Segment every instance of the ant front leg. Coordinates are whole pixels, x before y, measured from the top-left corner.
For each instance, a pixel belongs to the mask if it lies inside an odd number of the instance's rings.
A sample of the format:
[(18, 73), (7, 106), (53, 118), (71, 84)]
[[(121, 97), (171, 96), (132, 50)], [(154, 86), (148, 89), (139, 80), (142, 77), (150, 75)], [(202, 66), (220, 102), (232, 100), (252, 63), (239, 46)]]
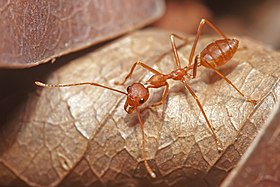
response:
[(152, 104), (151, 107), (153, 107), (161, 105), (165, 102), (167, 97), (169, 88), (169, 84), (167, 82), (162, 96), (162, 99), (158, 102)]
[(130, 72), (128, 74), (125, 78), (123, 82), (119, 83), (120, 82), (115, 82), (116, 85), (124, 85), (125, 82), (131, 77), (133, 72), (134, 72), (136, 66), (139, 65), (149, 71), (155, 74), (159, 74), (161, 73), (151, 67), (145, 64), (140, 61), (136, 61), (138, 62), (135, 62), (131, 68)]
[(165, 88), (163, 93), (162, 96), (161, 100), (152, 104), (141, 109), (141, 113), (142, 112), (147, 109), (153, 107), (161, 105), (165, 102), (168, 94), (169, 88), (169, 84), (166, 82)]
[(228, 39), (227, 38), (223, 32), (215, 26), (209, 21), (206, 19), (201, 19), (200, 23), (198, 27), (196, 37), (194, 41), (193, 45), (189, 58), (189, 66), (191, 66), (191, 62), (192, 63), (195, 51), (198, 41), (199, 38), (201, 34), (201, 31), (204, 25), (206, 24), (211, 28), (218, 34), (224, 38), (224, 39)]
[(172, 47), (173, 52), (175, 59), (176, 64), (178, 68), (181, 68), (181, 64), (178, 54), (178, 50), (176, 46), (175, 39), (175, 38), (185, 41), (183, 42), (187, 42), (187, 40), (180, 36), (175, 34), (171, 34), (170, 37), (170, 39)]

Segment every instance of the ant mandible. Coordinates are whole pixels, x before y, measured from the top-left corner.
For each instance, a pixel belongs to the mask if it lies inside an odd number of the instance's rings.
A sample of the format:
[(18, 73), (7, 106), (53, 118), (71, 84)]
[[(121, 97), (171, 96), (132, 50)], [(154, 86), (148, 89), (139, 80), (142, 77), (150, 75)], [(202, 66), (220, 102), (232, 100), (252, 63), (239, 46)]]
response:
[[(195, 100), (202, 113), (211, 132), (214, 138), (219, 151), (223, 150), (222, 144), (215, 133), (214, 129), (210, 123), (200, 102), (195, 93), (187, 83), (187, 79), (193, 79), (196, 77), (197, 69), (200, 66), (213, 69), (216, 73), (228, 82), (246, 101), (256, 105), (257, 101), (245, 96), (234, 84), (215, 68), (228, 62), (233, 56), (237, 50), (239, 42), (237, 39), (228, 39), (219, 29), (206, 19), (201, 19), (198, 29), (196, 37), (193, 44), (189, 58), (189, 62), (187, 66), (182, 69), (175, 42), (175, 38), (186, 41), (183, 37), (173, 34), (170, 35), (170, 39), (177, 68), (168, 74), (164, 74), (139, 61), (134, 64), (123, 82), (115, 84), (123, 85), (131, 76), (137, 65), (139, 65), (154, 74), (143, 84), (139, 83), (134, 83), (127, 87), (127, 93), (119, 90), (102, 85), (97, 83), (89, 82), (69, 84), (47, 84), (36, 81), (35, 84), (44, 87), (64, 87), (86, 85), (90, 85), (100, 87), (126, 95), (127, 97), (124, 107), (125, 111), (130, 114), (134, 111), (136, 111), (140, 126), (142, 135), (142, 152), (145, 166), (151, 177), (155, 178), (156, 176), (149, 165), (147, 159), (145, 149), (144, 130), (144, 126), (140, 116), (140, 109), (138, 107), (145, 103), (149, 97), (149, 88), (156, 88), (165, 87), (161, 100), (150, 105), (142, 109), (141, 110), (142, 111), (150, 107), (154, 107), (163, 104), (166, 100), (168, 94), (169, 86), (166, 80), (171, 79), (181, 81)], [(206, 24), (209, 26), (217, 33), (222, 36), (223, 39), (217, 40), (207, 45), (199, 54), (195, 56), (194, 63), (193, 60), (195, 51), (202, 28)]]

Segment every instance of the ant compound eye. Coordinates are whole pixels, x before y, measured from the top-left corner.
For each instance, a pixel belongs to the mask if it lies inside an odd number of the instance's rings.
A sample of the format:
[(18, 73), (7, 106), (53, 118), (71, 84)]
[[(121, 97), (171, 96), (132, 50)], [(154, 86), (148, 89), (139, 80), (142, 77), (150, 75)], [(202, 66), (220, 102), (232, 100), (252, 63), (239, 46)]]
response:
[(127, 92), (129, 92), (129, 91), (131, 87), (132, 86), (128, 86), (127, 88)]
[(144, 98), (141, 98), (139, 102), (139, 104), (143, 104), (145, 102)]

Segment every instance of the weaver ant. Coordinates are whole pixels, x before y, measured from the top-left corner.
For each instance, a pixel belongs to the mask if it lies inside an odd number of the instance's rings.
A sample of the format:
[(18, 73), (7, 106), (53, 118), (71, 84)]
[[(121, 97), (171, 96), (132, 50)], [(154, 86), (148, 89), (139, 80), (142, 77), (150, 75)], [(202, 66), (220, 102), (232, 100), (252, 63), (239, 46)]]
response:
[[(183, 37), (173, 34), (170, 35), (170, 39), (177, 68), (168, 74), (164, 74), (139, 61), (134, 64), (123, 82), (114, 84), (123, 85), (130, 78), (137, 65), (139, 65), (154, 74), (143, 84), (141, 83), (134, 83), (127, 87), (127, 93), (119, 90), (96, 83), (88, 82), (69, 84), (47, 84), (36, 81), (35, 84), (44, 87), (64, 87), (86, 85), (98, 86), (113, 91), (123, 94), (127, 96), (124, 106), (124, 110), (129, 114), (136, 111), (140, 126), (142, 135), (142, 152), (145, 166), (151, 177), (155, 178), (156, 174), (152, 170), (148, 163), (145, 150), (144, 131), (144, 127), (140, 115), (140, 110), (138, 107), (145, 103), (149, 97), (149, 88), (156, 88), (165, 87), (161, 100), (141, 109), (142, 111), (150, 107), (154, 107), (163, 104), (166, 100), (168, 94), (169, 86), (166, 80), (171, 79), (181, 81), (197, 103), (214, 138), (219, 151), (223, 151), (222, 145), (209, 121), (199, 100), (195, 93), (187, 83), (187, 79), (193, 79), (196, 77), (197, 69), (200, 66), (213, 69), (216, 73), (228, 82), (246, 101), (256, 105), (257, 101), (245, 96), (234, 84), (215, 68), (228, 62), (233, 56), (237, 50), (239, 42), (237, 39), (228, 39), (219, 29), (206, 19), (201, 19), (194, 42), (189, 57), (189, 62), (187, 66), (182, 69), (175, 42), (175, 38), (186, 41)], [(207, 45), (194, 59), (194, 55), (197, 44), (202, 28), (206, 24), (216, 32), (224, 38), (217, 40)]]

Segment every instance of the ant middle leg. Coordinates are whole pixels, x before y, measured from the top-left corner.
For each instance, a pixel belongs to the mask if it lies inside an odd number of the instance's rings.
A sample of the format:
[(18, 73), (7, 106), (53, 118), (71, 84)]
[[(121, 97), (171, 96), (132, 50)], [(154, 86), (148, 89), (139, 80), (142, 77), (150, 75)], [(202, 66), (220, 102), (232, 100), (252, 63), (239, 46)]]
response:
[(175, 42), (175, 38), (182, 40), (186, 43), (187, 41), (186, 39), (180, 36), (175, 34), (171, 34), (170, 37), (170, 39), (172, 47), (173, 52), (175, 59), (176, 64), (178, 68), (181, 68), (181, 64), (178, 54), (178, 50)]
[(210, 64), (211, 63), (206, 62), (208, 66), (212, 69), (221, 77), (229, 83), (241, 96), (245, 98), (245, 101), (250, 102), (254, 105), (258, 104), (257, 103), (257, 100), (252, 99), (246, 96), (227, 78), (220, 72), (214, 67)]
[(201, 104), (197, 96), (191, 88), (186, 82), (184, 79), (181, 82), (183, 83), (185, 87), (191, 94), (196, 101), (199, 108), (203, 115), (205, 120), (206, 120), (207, 125), (209, 128), (215, 140), (219, 152), (223, 151), (222, 143), (221, 142), (218, 138), (215, 132), (213, 127), (210, 123)]
[(209, 21), (206, 19), (201, 19), (200, 23), (198, 27), (196, 37), (194, 41), (193, 45), (189, 58), (189, 67), (192, 63), (195, 51), (198, 41), (199, 38), (201, 34), (201, 31), (204, 25), (206, 24), (211, 28), (219, 35), (223, 37), (224, 39), (228, 39), (227, 38), (223, 32), (215, 26)]
[(138, 62), (135, 62), (131, 68), (130, 72), (128, 74), (125, 78), (123, 82), (119, 83), (120, 82), (115, 82), (116, 85), (124, 85), (125, 82), (131, 77), (133, 72), (134, 72), (136, 66), (139, 65), (149, 71), (155, 74), (159, 74), (161, 73), (151, 67), (145, 64), (140, 61), (136, 61)]
[(187, 71), (191, 71), (192, 69), (192, 74), (187, 73), (186, 76), (188, 78), (192, 79), (196, 78), (197, 72), (197, 68), (199, 65), (198, 64), (198, 60), (199, 56), (198, 55), (195, 59), (195, 61), (193, 65), (188, 67), (187, 66)]

